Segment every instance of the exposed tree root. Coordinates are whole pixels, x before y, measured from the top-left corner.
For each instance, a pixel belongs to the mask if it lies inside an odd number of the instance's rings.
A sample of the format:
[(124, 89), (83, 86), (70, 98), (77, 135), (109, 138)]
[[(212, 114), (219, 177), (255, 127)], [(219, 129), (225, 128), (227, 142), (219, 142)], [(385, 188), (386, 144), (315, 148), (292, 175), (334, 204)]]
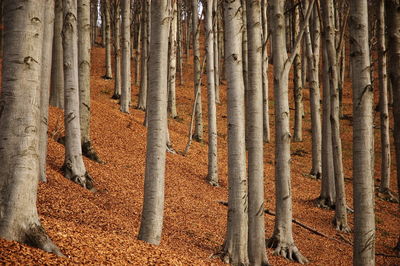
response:
[(67, 162), (67, 163), (63, 165), (61, 169), (63, 172), (65, 177), (70, 180), (93, 192), (95, 191), (93, 180), (91, 176), (86, 171), (84, 175), (77, 175), (73, 172), (72, 167), (70, 162)]
[(194, 134), (192, 138), (194, 140), (200, 143), (204, 143), (203, 142), (202, 138), (195, 134)]
[(306, 257), (303, 256), (295, 245), (294, 243), (289, 243), (282, 241), (281, 241), (274, 237), (270, 238), (272, 239), (267, 240), (266, 244), (268, 248), (273, 248), (275, 249), (273, 254), (277, 256), (281, 256), (285, 258), (299, 263), (304, 264), (309, 262)]
[(61, 252), (60, 250), (52, 241), (48, 236), (44, 229), (41, 225), (35, 224), (31, 224), (33, 225), (30, 225), (28, 230), (25, 234), (25, 238), (23, 242), (30, 246), (41, 249), (48, 252), (53, 253), (59, 256), (64, 257), (65, 257)]
[(119, 98), (120, 100), (121, 95), (119, 94), (114, 93), (111, 98), (114, 99), (118, 100)]
[(313, 170), (311, 170), (310, 175), (309, 173), (310, 178), (318, 180), (320, 180), (322, 176), (321, 177), (321, 172)]
[(135, 109), (139, 110), (146, 111), (146, 107), (142, 105), (137, 105)]
[(377, 197), (385, 201), (393, 203), (399, 203), (399, 199), (388, 189), (383, 189), (379, 188), (378, 190), (377, 188)]
[(333, 221), (334, 226), (335, 224), (336, 230), (337, 230), (344, 233), (350, 233), (351, 231), (351, 230), (347, 223), (342, 223), (344, 222), (339, 220), (335, 217)]
[(320, 197), (316, 199), (317, 203), (317, 206), (321, 208), (328, 209), (333, 209), (331, 210), (335, 209), (335, 205), (334, 201), (330, 200), (332, 199)]
[(103, 162), (99, 157), (93, 147), (90, 141), (85, 141), (87, 142), (82, 143), (82, 154), (86, 157), (93, 161), (97, 162), (98, 163), (103, 163)]
[(219, 185), (218, 181), (212, 179), (207, 176), (207, 181), (211, 186), (215, 187), (219, 187)]

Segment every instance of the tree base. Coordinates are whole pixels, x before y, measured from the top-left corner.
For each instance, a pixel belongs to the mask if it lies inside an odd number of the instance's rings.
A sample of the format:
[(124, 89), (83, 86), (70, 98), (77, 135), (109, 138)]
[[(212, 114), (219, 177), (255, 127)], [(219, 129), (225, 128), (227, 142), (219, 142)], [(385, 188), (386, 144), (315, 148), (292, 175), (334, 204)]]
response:
[(399, 203), (399, 199), (388, 189), (387, 188), (385, 189), (380, 188), (378, 189), (377, 190), (377, 197), (378, 197), (383, 200), (388, 202), (395, 203)]
[(141, 104), (140, 104), (138, 105), (137, 105), (135, 109), (139, 110), (146, 111), (146, 107)]
[(330, 209), (332, 210), (335, 209), (335, 203), (331, 200), (327, 198), (324, 198), (320, 196), (320, 197), (316, 199), (317, 203), (317, 205), (319, 208)]
[(37, 224), (32, 224), (29, 228), (25, 234), (25, 240), (22, 242), (30, 246), (41, 249), (47, 252), (56, 254), (57, 255), (61, 257), (65, 257), (61, 252), (59, 248), (54, 244), (47, 234), (42, 226)]
[(192, 137), (192, 139), (200, 143), (203, 143), (203, 141), (202, 137), (199, 136), (194, 134)]
[(82, 153), (83, 155), (91, 160), (102, 164), (103, 162), (99, 157), (93, 147), (90, 141), (85, 141), (87, 142), (82, 143)]
[(350, 233), (351, 231), (351, 230), (347, 223), (344, 222), (339, 220), (335, 217), (333, 220), (333, 223), (337, 231), (345, 233)]
[(209, 178), (211, 177), (207, 176), (207, 181), (211, 186), (215, 187), (219, 187), (218, 179), (214, 178)]
[(73, 172), (72, 167), (70, 164), (71, 163), (67, 163), (63, 165), (61, 169), (64, 174), (64, 176), (68, 179), (93, 192), (97, 190), (94, 187), (93, 179), (92, 178), (88, 173), (89, 172), (85, 172), (84, 175), (78, 175)]
[(273, 254), (277, 256), (280, 256), (285, 258), (299, 263), (304, 264), (309, 262), (306, 257), (303, 256), (298, 249), (294, 243), (288, 243), (284, 241), (282, 241), (273, 236), (271, 239), (267, 240), (266, 245), (269, 248), (273, 248), (275, 249)]
[(104, 79), (109, 80), (113, 79), (112, 78), (112, 77), (105, 75), (101, 77)]
[(310, 175), (309, 173), (310, 178), (317, 180), (321, 180), (322, 176), (320, 171), (311, 170)]
[(118, 94), (114, 93), (111, 98), (117, 100), (119, 100), (121, 96), (122, 95)]

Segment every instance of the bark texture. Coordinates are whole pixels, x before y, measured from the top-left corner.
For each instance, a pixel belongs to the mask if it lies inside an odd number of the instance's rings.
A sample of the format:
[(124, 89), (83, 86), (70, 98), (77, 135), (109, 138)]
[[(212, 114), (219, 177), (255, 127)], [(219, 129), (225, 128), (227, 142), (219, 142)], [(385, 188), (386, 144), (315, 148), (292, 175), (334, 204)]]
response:
[(121, 39), (122, 45), (122, 49), (121, 82), (121, 108), (120, 106), (121, 111), (125, 113), (129, 113), (129, 108), (131, 101), (131, 56), (130, 51), (131, 47), (130, 42), (130, 24), (131, 10), (130, 6), (131, 0), (121, 0), (121, 9), (122, 25), (121, 29), (122, 41)]

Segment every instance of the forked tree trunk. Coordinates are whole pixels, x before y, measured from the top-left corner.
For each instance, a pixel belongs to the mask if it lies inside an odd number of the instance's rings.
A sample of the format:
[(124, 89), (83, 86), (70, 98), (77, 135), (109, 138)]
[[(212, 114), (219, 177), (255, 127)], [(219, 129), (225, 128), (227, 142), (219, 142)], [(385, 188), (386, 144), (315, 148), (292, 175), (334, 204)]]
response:
[(64, 108), (64, 83), (63, 60), (62, 33), (63, 21), (63, 10), (62, 1), (55, 1), (55, 8), (54, 31), (53, 45), (52, 56), (51, 79), (50, 105), (60, 108)]
[(262, 78), (262, 61), (263, 63), (262, 51), (261, 0), (247, 1), (247, 18), (248, 52), (249, 75), (247, 92), (248, 100), (246, 110), (248, 114), (248, 141), (247, 145), (248, 151), (248, 246), (249, 260), (251, 265), (268, 265), (265, 242), (265, 221), (263, 212), (264, 206), (264, 180), (263, 157), (263, 101)]
[(121, 42), (120, 44), (121, 38), (121, 21), (120, 4), (120, 0), (113, 1), (114, 11), (113, 23), (114, 27), (114, 36), (113, 40), (114, 48), (114, 93), (112, 97), (114, 99), (120, 99), (121, 95)]
[(192, 23), (193, 45), (194, 69), (194, 95), (196, 98), (196, 94), (200, 94), (197, 96), (199, 100), (196, 102), (195, 123), (195, 128), (193, 136), (194, 140), (201, 142), (203, 138), (203, 127), (202, 118), (201, 83), (200, 76), (201, 78), (200, 53), (199, 42), (200, 28), (198, 16), (198, 0), (192, 0)]
[[(387, 0), (386, 4), (386, 8), (388, 32), (388, 41), (389, 75), (391, 81), (393, 93), (393, 109), (394, 125), (394, 129), (393, 133), (395, 142), (395, 148), (397, 171), (397, 179), (398, 191), (400, 195), (400, 160), (400, 70), (400, 38), (399, 34), (400, 28), (400, 0)], [(396, 248), (400, 254), (400, 235)]]
[(8, 63), (3, 65), (2, 80), (2, 92), (0, 100), (0, 157), (0, 220), (0, 238), (21, 242), (62, 256), (59, 249), (55, 246), (46, 233), (39, 220), (36, 204), (39, 172), (39, 138), (40, 116), (39, 104), (40, 98), (42, 54), (44, 1), (4, 0), (4, 42), (3, 61)]
[(345, 191), (343, 171), (342, 152), (340, 133), (339, 108), (338, 74), (337, 56), (335, 42), (334, 13), (334, 6), (332, 0), (321, 1), (322, 14), (324, 25), (325, 48), (327, 52), (327, 62), (329, 66), (330, 107), (331, 108), (330, 119), (332, 131), (332, 148), (335, 179), (336, 198), (334, 223), (337, 230), (347, 232), (350, 230), (347, 222), (347, 211)]
[(100, 161), (91, 143), (90, 132), (90, 88), (91, 53), (90, 32), (90, 0), (78, 0), (78, 44), (79, 88), (79, 111), (81, 135), (81, 142), (83, 155), (84, 155), (90, 159), (98, 162)]
[(223, 247), (223, 260), (234, 265), (248, 265), (248, 228), (247, 195), (246, 160), (245, 139), (244, 86), (242, 56), (242, 30), (243, 25), (241, 6), (240, 0), (234, 0), (230, 1), (224, 1), (225, 37), (225, 49), (226, 75), (229, 87), (228, 94), (228, 173), (228, 203), (227, 230)]
[(215, 89), (214, 56), (214, 31), (212, 18), (213, 16), (213, 2), (218, 0), (208, 0), (206, 8), (206, 20), (205, 24), (206, 32), (206, 56), (207, 66), (208, 108), (208, 174), (207, 179), (210, 184), (214, 186), (218, 186), (218, 172), (217, 149), (217, 125), (216, 102)]
[(350, 35), (350, 61), (352, 65), (353, 109), (353, 187), (354, 209), (354, 237), (353, 260), (354, 265), (375, 265), (375, 225), (374, 202), (374, 182), (371, 169), (374, 167), (371, 160), (371, 154), (373, 151), (373, 92), (371, 84), (370, 69), (370, 58), (368, 34), (368, 7), (367, 0), (350, 1), (350, 17), (349, 21)]
[(40, 180), (45, 182), (47, 181), (46, 174), (46, 161), (47, 155), (48, 133), (47, 135), (48, 127), (48, 120), (49, 98), (51, 75), (52, 53), (53, 38), (54, 26), (54, 4), (55, 6), (54, 0), (45, 0), (44, 4), (47, 10), (44, 14), (43, 33), (42, 56), (41, 81), (40, 98), (40, 109), (39, 150), (40, 162), (39, 169), (39, 176)]
[(141, 35), (141, 61), (140, 84), (139, 97), (137, 109), (146, 110), (147, 93), (148, 81), (147, 70), (148, 72), (148, 58), (149, 38), (148, 34), (149, 24), (149, 4), (148, 0), (142, 0), (142, 11), (141, 22), (142, 26)]
[(144, 199), (140, 229), (138, 239), (157, 245), (160, 243), (163, 223), (164, 195), (164, 178), (165, 172), (166, 150), (165, 146), (167, 139), (167, 77), (168, 69), (165, 63), (168, 59), (168, 39), (170, 19), (170, 15), (168, 1), (151, 1), (151, 34), (150, 49), (152, 53), (149, 63), (149, 72), (153, 74), (149, 80), (149, 92), (147, 113), (148, 117), (147, 144), (146, 155), (146, 164), (144, 186)]
[(66, 138), (65, 143), (65, 157), (64, 164), (62, 168), (66, 178), (90, 190), (93, 189), (93, 181), (87, 172), (82, 158), (81, 137), (79, 114), (79, 98), (78, 55), (78, 43), (77, 12), (77, 4), (76, 0), (63, 0), (64, 25), (63, 26), (63, 39), (64, 55), (63, 53), (64, 69), (65, 105), (64, 118)]
[(172, 0), (172, 19), (170, 29), (169, 40), (169, 57), (168, 64), (169, 62), (168, 81), (168, 112), (172, 118), (177, 118), (176, 99), (176, 80), (177, 58), (177, 16), (178, 18), (177, 9), (177, 0)]
[(378, 55), (379, 90), (379, 101), (381, 133), (381, 175), (380, 192), (384, 193), (388, 198), (392, 198), (390, 191), (390, 166), (391, 162), (390, 149), (389, 122), (388, 99), (388, 87), (387, 89), (388, 81), (387, 77), (386, 40), (385, 33), (386, 29), (385, 18), (385, 0), (379, 0), (379, 8), (377, 9), (378, 27), (377, 33), (378, 45)]
[(131, 9), (130, 5), (131, 1), (129, 0), (122, 0), (121, 6), (122, 28), (121, 26), (122, 33), (121, 31), (122, 39), (122, 49), (121, 82), (121, 105), (120, 110), (125, 113), (129, 113), (129, 109), (131, 101), (131, 55), (130, 51), (131, 47), (130, 41), (131, 41), (130, 35)]
[(106, 34), (102, 36), (105, 41), (105, 46), (106, 50), (105, 57), (105, 62), (106, 72), (104, 78), (107, 79), (112, 79), (113, 75), (112, 76), (111, 55), (111, 14), (110, 16), (111, 10), (111, 6), (110, 0), (104, 0), (103, 2), (105, 6), (104, 7), (104, 19), (103, 24), (105, 25), (103, 34)]

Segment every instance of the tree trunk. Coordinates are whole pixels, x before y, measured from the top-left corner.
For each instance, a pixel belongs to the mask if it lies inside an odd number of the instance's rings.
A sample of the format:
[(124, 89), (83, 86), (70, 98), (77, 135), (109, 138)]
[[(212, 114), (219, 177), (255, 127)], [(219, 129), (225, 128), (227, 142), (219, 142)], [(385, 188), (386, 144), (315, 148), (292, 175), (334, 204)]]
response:
[[(293, 142), (301, 142), (303, 138), (302, 137), (302, 129), (303, 107), (302, 78), (302, 74), (301, 57), (300, 52), (296, 54), (294, 62), (294, 70), (293, 74), (294, 80), (294, 98), (295, 108), (294, 123), (294, 127)], [(299, 5), (293, 11), (292, 17), (293, 33), (293, 40), (297, 40), (300, 29), (300, 18)]]
[(62, 256), (60, 250), (55, 246), (46, 233), (39, 220), (36, 204), (39, 175), (39, 144), (40, 112), (39, 108), (41, 80), (44, 5), (44, 1), (4, 0), (4, 42), (3, 59), (8, 63), (3, 66), (2, 79), (2, 92), (0, 100), (0, 158), (0, 221), (0, 237), (5, 239), (18, 241)]
[(375, 225), (374, 202), (374, 182), (371, 169), (373, 167), (371, 159), (371, 152), (373, 152), (373, 117), (372, 113), (373, 109), (373, 92), (371, 84), (370, 69), (371, 62), (370, 61), (368, 33), (368, 11), (367, 0), (362, 1), (350, 1), (350, 17), (349, 21), (350, 37), (350, 61), (352, 65), (353, 109), (353, 187), (354, 209), (354, 237), (353, 260), (353, 265), (375, 265)]
[(47, 181), (46, 174), (46, 161), (47, 155), (48, 133), (47, 135), (48, 127), (48, 120), (49, 98), (51, 75), (52, 53), (53, 38), (54, 28), (54, 9), (55, 11), (54, 4), (55, 6), (54, 0), (45, 0), (45, 6), (48, 11), (44, 12), (43, 35), (42, 58), (41, 78), (40, 101), (40, 107), (39, 152), (40, 159), (39, 172), (39, 176), (40, 180), (45, 182)]
[(169, 58), (168, 63), (169, 61), (168, 84), (168, 111), (171, 117), (175, 118), (178, 116), (176, 108), (176, 77), (177, 55), (177, 16), (178, 18), (177, 9), (177, 0), (172, 1), (172, 17), (169, 38)]
[(390, 188), (390, 166), (391, 162), (390, 151), (389, 120), (388, 103), (388, 91), (387, 86), (388, 82), (387, 77), (386, 53), (385, 20), (385, 0), (379, 0), (379, 8), (377, 9), (378, 25), (377, 35), (378, 43), (379, 84), (379, 101), (381, 133), (381, 176), (380, 191), (390, 197), (391, 197)]
[(105, 55), (106, 73), (104, 77), (106, 79), (112, 79), (113, 75), (112, 76), (111, 56), (111, 17), (110, 13), (111, 9), (110, 2), (112, 0), (104, 0), (105, 7), (103, 9), (105, 13), (104, 16), (105, 21), (102, 23), (105, 23), (105, 33), (104, 31), (105, 37), (105, 38), (103, 34), (103, 39), (105, 39), (105, 44), (106, 51)]
[(64, 55), (63, 53), (64, 69), (65, 105), (64, 118), (66, 138), (65, 145), (65, 159), (63, 169), (65, 177), (82, 186), (90, 190), (94, 188), (92, 179), (87, 172), (82, 158), (81, 135), (79, 117), (79, 98), (78, 57), (78, 39), (77, 16), (77, 5), (76, 0), (63, 0), (64, 21), (63, 30), (63, 39)]
[(144, 186), (144, 199), (140, 229), (138, 239), (157, 245), (160, 243), (163, 223), (164, 193), (164, 183), (166, 152), (165, 146), (167, 139), (167, 77), (168, 69), (165, 63), (168, 59), (168, 39), (170, 19), (170, 14), (168, 6), (168, 1), (151, 1), (151, 32), (150, 49), (152, 53), (149, 62), (149, 72), (153, 74), (149, 80), (149, 92), (147, 113), (148, 117), (146, 164)]
[(206, 31), (206, 59), (207, 63), (208, 101), (208, 136), (209, 140), (208, 147), (208, 174), (207, 179), (210, 184), (214, 186), (218, 186), (218, 172), (217, 149), (217, 125), (216, 102), (215, 89), (214, 56), (214, 40), (213, 13), (213, 0), (207, 0), (205, 23)]
[(349, 231), (347, 220), (347, 212), (342, 161), (342, 151), (340, 135), (339, 106), (338, 79), (338, 73), (337, 56), (335, 42), (334, 13), (334, 8), (332, 0), (321, 1), (322, 14), (324, 25), (325, 48), (327, 52), (327, 61), (329, 68), (330, 105), (331, 111), (330, 118), (332, 133), (332, 145), (335, 179), (336, 199), (334, 223), (337, 230), (347, 232)]
[(215, 87), (215, 95), (216, 103), (220, 105), (220, 76), (219, 61), (219, 57), (218, 36), (218, 17), (217, 19), (218, 13), (218, 0), (214, 0), (213, 3), (213, 27), (214, 41), (213, 46), (214, 52), (213, 50), (214, 57), (213, 61), (214, 59)]
[[(400, 28), (400, 0), (386, 0), (386, 8), (388, 31), (388, 40), (389, 76), (391, 81), (393, 93), (393, 109), (394, 125), (394, 129), (393, 133), (395, 142), (395, 148), (397, 171), (397, 182), (399, 194), (400, 194), (400, 125), (400, 71), (399, 73), (400, 65), (400, 38), (399, 34)], [(400, 246), (400, 235), (399, 237), (399, 241), (396, 248), (399, 253)]]
[[(316, 179), (321, 179), (321, 171), (322, 173), (321, 164), (321, 126), (320, 103), (320, 94), (319, 71), (320, 35), (320, 28), (319, 18), (315, 11), (314, 7), (314, 16), (312, 16), (312, 27), (310, 26), (306, 28), (305, 37), (305, 50), (307, 61), (308, 71), (306, 71), (308, 76), (308, 84), (310, 88), (310, 106), (311, 114), (312, 136), (312, 167), (310, 173), (311, 176)], [(311, 37), (310, 28), (313, 28), (313, 40)]]
[(226, 75), (229, 87), (228, 94), (228, 181), (228, 202), (227, 231), (225, 241), (223, 246), (224, 262), (236, 265), (246, 265), (249, 263), (248, 256), (248, 229), (247, 196), (246, 161), (245, 138), (245, 132), (244, 93), (245, 91), (243, 75), (242, 54), (242, 30), (243, 24), (240, 0), (234, 0), (232, 1), (224, 1), (225, 37), (225, 49)]
[(121, 43), (120, 45), (121, 37), (121, 21), (120, 4), (120, 0), (113, 2), (114, 15), (113, 19), (114, 29), (114, 39), (113, 37), (114, 50), (114, 93), (112, 97), (114, 99), (120, 99), (121, 95)]
[(139, 97), (137, 109), (146, 110), (148, 79), (147, 73), (148, 67), (148, 56), (149, 38), (148, 34), (149, 24), (149, 4), (148, 0), (142, 0), (142, 13), (141, 22), (142, 26), (141, 35), (142, 33), (141, 40), (141, 66), (140, 79), (141, 83), (140, 84)]
[(269, 92), (268, 69), (269, 64), (268, 61), (268, 47), (267, 43), (268, 37), (268, 5), (267, 0), (262, 0), (262, 25), (263, 29), (262, 33), (263, 37), (262, 42), (262, 59), (263, 57), (262, 66), (262, 76), (263, 96), (262, 94), (263, 100), (263, 136), (264, 142), (269, 143), (270, 141), (270, 133), (269, 110)]
[(201, 142), (203, 138), (203, 126), (202, 119), (201, 82), (200, 55), (199, 40), (200, 30), (198, 18), (198, 0), (192, 0), (192, 22), (193, 44), (194, 68), (194, 86), (195, 98), (196, 94), (200, 94), (197, 96), (199, 100), (196, 102), (195, 123), (195, 128), (193, 136), (194, 140)]
[(290, 139), (289, 116), (288, 85), (289, 71), (291, 63), (286, 52), (284, 1), (276, 0), (270, 1), (271, 7), (272, 17), (275, 18), (272, 31), (272, 49), (274, 68), (275, 126), (276, 137), (275, 138), (275, 157), (276, 164), (275, 169), (276, 203), (276, 215), (273, 235), (268, 242), (268, 246), (275, 249), (274, 254), (303, 263), (308, 261), (299, 251), (294, 242), (292, 234), (292, 197), (291, 193), (290, 158)]
[(247, 145), (248, 151), (248, 230), (248, 246), (249, 260), (251, 265), (268, 265), (265, 242), (265, 225), (263, 209), (264, 209), (264, 180), (263, 157), (263, 100), (262, 77), (262, 64), (263, 60), (262, 53), (262, 45), (261, 0), (247, 1), (247, 18), (248, 62), (249, 66), (248, 71), (249, 78), (247, 92), (248, 99), (246, 110), (248, 114), (248, 141)]
[(121, 111), (125, 113), (129, 113), (129, 108), (131, 101), (131, 55), (130, 51), (131, 47), (130, 42), (131, 38), (130, 37), (130, 28), (131, 18), (130, 20), (131, 13), (130, 0), (121, 0), (122, 2), (121, 6), (122, 28), (122, 50), (121, 83), (121, 108), (120, 106)]
[(63, 60), (62, 33), (63, 21), (63, 10), (62, 1), (55, 1), (55, 11), (54, 30), (53, 47), (52, 56), (51, 79), (50, 105), (63, 109), (64, 107), (64, 83)]

